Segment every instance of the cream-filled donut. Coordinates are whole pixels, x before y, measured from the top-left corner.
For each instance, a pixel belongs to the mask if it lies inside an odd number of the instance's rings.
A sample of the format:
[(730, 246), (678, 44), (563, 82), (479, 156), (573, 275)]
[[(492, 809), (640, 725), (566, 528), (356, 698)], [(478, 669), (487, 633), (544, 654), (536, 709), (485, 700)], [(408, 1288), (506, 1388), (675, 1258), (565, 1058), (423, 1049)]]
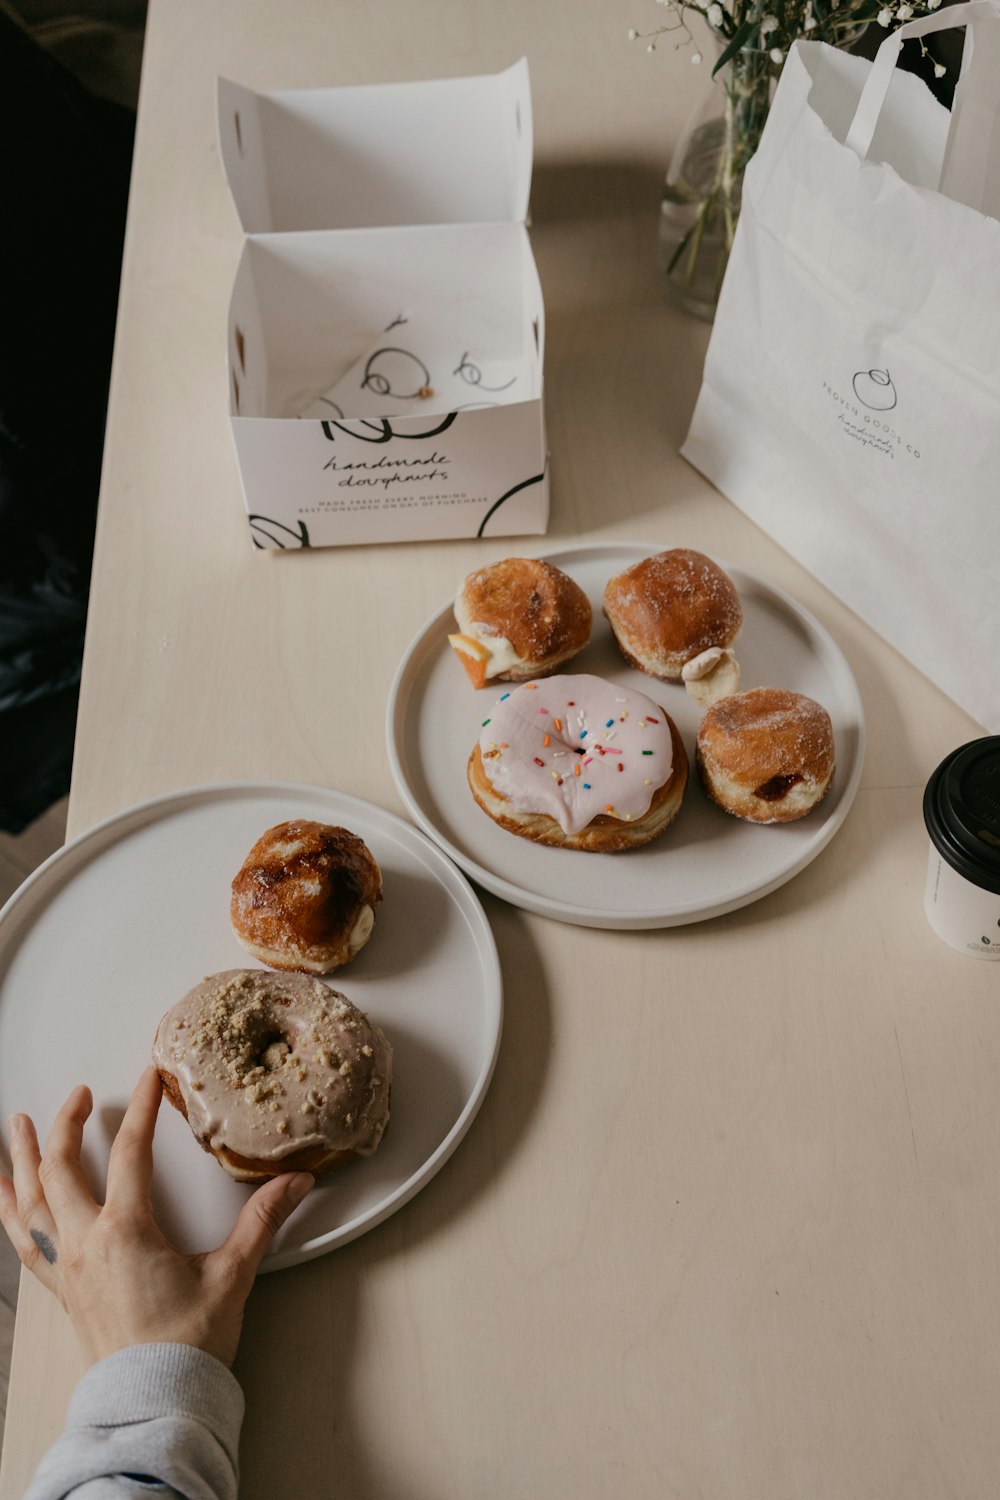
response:
[(593, 616), (589, 600), (578, 584), (558, 568), (542, 559), (509, 558), (467, 575), (458, 591), (453, 612), (460, 631), (447, 637), (475, 687), (480, 688), (490, 679), (518, 682), (555, 672), (588, 644)]
[(684, 681), (689, 693), (705, 704), (739, 687), (739, 670), (731, 649), (742, 627), (742, 611), (738, 594), (730, 578), (711, 558), (691, 549), (677, 548), (643, 559), (607, 582), (603, 609), (623, 656), (632, 665), (649, 674), (667, 681)]
[(350, 961), (368, 941), (373, 928), (375, 908), (383, 897), (380, 868), (363, 840), (348, 829), (306, 820), (292, 820), (268, 829), (254, 845), (232, 883), (230, 915), (234, 934), (253, 957), (273, 968), (326, 974)]
[(490, 817), (507, 830), (543, 844), (595, 852), (615, 852), (650, 841), (666, 828), (680, 809), (688, 774), (687, 754), (677, 728), (662, 708), (644, 695), (592, 675), (562, 675), (522, 685), (502, 695), (483, 724), (468, 764), (468, 780), (475, 800)]
[(186, 1118), (198, 1142), (238, 1181), (258, 1181), (288, 1171), (325, 1172), (356, 1157), (372, 1155), (387, 1127), (393, 1051), (380, 1029), (346, 998), (312, 976), (232, 969), (205, 978), (163, 1016), (157, 1031), (152, 1054), (168, 1099)]

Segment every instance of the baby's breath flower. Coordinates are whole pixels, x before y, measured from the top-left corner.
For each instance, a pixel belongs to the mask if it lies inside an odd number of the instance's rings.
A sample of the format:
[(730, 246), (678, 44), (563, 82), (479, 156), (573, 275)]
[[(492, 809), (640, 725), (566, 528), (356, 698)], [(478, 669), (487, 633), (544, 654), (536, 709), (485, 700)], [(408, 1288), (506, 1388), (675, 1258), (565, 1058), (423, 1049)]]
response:
[(691, 63), (697, 65), (703, 61), (701, 53), (696, 51), (691, 54)]
[(947, 70), (943, 64), (938, 63), (934, 65), (934, 76), (939, 79), (945, 76)]
[(769, 53), (769, 57), (772, 63), (778, 64), (780, 65), (784, 60), (784, 52), (779, 48), (773, 48)]
[(930, 10), (936, 10), (941, 4), (943, 0), (927, 0), (927, 8)]
[(907, 3), (903, 3), (897, 7), (897, 19), (904, 21), (913, 16), (913, 6)]
[(760, 28), (762, 36), (766, 36), (779, 28), (779, 22), (776, 16), (769, 14), (763, 17)]
[(634, 28), (630, 28), (627, 34), (629, 42), (637, 40), (638, 35), (638, 31)]
[(717, 27), (721, 27), (724, 17), (724, 13), (722, 7), (719, 3), (713, 3), (708, 6), (706, 14), (708, 20), (711, 25)]
[(885, 5), (879, 12), (876, 18), (878, 24), (884, 28), (889, 28), (893, 18), (892, 11)]
[(648, 45), (646, 49), (648, 53), (654, 53), (656, 49), (656, 43), (651, 41)]

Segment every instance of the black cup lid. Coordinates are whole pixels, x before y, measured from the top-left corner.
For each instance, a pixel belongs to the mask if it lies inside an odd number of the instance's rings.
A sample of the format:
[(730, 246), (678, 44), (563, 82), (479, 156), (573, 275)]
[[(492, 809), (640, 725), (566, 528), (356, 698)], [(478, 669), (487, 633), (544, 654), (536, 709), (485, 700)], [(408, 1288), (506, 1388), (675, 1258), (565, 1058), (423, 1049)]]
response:
[(958, 748), (938, 766), (927, 785), (923, 805), (925, 822), (929, 836), (944, 859), (962, 876), (982, 888), (1000, 894), (1000, 735), (978, 739)]

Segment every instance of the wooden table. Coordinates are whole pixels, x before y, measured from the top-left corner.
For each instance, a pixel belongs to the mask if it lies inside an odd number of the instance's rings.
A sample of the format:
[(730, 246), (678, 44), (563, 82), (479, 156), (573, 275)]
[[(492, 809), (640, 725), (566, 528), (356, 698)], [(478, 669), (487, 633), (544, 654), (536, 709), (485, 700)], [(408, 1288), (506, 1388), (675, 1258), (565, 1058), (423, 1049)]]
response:
[[(255, 1500), (317, 1497), (689, 1500), (988, 1500), (1000, 1486), (998, 1200), (1000, 1028), (996, 970), (950, 952), (924, 923), (921, 791), (930, 769), (978, 728), (677, 457), (697, 389), (708, 330), (665, 305), (653, 266), (658, 179), (701, 76), (683, 54), (648, 57), (624, 33), (662, 16), (645, 0), (506, 0), (339, 0), (152, 0), (149, 22), (70, 820), (74, 834), (132, 802), (191, 783), (271, 777), (334, 785), (400, 812), (381, 737), (386, 684), (411, 635), (474, 563), (510, 553), (503, 540), (266, 555), (250, 548), (226, 412), (225, 311), (241, 239), (216, 152), (212, 85), (218, 72), (263, 89), (493, 71), (528, 53), (536, 108), (535, 247), (548, 311), (547, 397), (555, 504), (547, 547), (584, 536), (694, 545), (761, 572), (811, 608), (844, 648), (863, 691), (870, 737), (863, 787), (839, 837), (801, 876), (757, 905), (699, 926), (633, 935), (560, 926), (485, 897), (503, 963), (507, 1012), (501, 1059), (482, 1113), (451, 1162), (405, 1210), (342, 1251), (257, 1284), (237, 1370), (247, 1392), (242, 1494)], [(61, 1421), (79, 1367), (70, 1326), (30, 1279), (22, 1285), (0, 1498), (17, 1498)]]

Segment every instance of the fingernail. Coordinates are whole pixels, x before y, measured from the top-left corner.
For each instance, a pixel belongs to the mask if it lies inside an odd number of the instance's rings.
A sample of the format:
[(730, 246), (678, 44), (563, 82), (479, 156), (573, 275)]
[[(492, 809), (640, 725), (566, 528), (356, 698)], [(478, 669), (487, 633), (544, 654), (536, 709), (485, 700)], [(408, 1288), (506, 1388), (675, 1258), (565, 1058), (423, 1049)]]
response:
[(298, 1173), (290, 1181), (286, 1190), (287, 1196), (293, 1207), (302, 1202), (314, 1185), (315, 1179), (310, 1173)]

